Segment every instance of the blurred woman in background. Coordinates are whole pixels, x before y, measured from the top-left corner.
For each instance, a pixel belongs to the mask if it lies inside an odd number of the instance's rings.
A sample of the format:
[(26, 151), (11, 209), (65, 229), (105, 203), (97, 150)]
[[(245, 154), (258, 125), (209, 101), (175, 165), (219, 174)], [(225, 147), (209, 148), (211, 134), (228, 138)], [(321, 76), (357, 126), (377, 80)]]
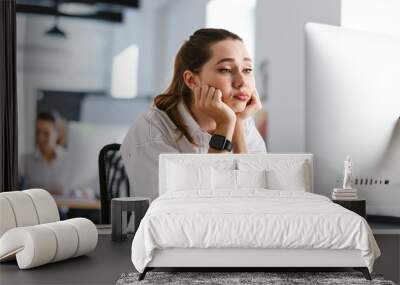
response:
[(57, 120), (57, 116), (50, 112), (42, 112), (37, 115), (35, 126), (35, 152), (23, 155), (21, 165), (22, 188), (42, 188), (55, 195), (65, 195), (67, 190), (67, 181), (66, 177), (68, 172), (67, 168), (66, 155), (65, 149), (57, 143), (64, 139), (60, 136), (59, 126)]

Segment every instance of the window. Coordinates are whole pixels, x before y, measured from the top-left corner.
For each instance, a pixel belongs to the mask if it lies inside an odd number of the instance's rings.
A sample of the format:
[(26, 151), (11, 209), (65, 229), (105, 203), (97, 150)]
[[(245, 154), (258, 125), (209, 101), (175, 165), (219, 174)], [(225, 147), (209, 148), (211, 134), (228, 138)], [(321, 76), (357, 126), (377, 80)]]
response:
[(223, 28), (235, 33), (243, 39), (247, 47), (252, 58), (254, 59), (255, 51), (255, 14), (256, 0), (210, 0), (207, 6), (206, 13), (206, 26), (214, 28)]
[(138, 67), (138, 60), (139, 50), (137, 45), (132, 45), (127, 48), (114, 57), (113, 61), (112, 70), (112, 74), (111, 93), (112, 97), (121, 98), (134, 98), (137, 94), (137, 89)]

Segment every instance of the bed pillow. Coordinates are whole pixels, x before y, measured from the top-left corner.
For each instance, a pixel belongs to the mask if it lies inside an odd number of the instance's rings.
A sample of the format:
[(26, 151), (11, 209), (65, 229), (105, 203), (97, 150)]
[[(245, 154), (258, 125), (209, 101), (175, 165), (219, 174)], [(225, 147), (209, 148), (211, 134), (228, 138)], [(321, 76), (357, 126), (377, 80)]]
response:
[(212, 170), (213, 176), (212, 174), (213, 185), (213, 189), (218, 191), (223, 189), (225, 190), (229, 189), (230, 190), (236, 190), (237, 186), (236, 185), (236, 170), (230, 169), (218, 169), (213, 167)]
[(237, 185), (237, 189), (246, 188), (268, 188), (267, 177), (267, 171), (266, 169), (258, 170), (240, 170), (240, 169), (235, 171), (236, 173)]
[(183, 164), (169, 163), (168, 168), (167, 186), (166, 184), (167, 191), (181, 191), (197, 189), (204, 189), (208, 190), (212, 189), (212, 170), (210, 166), (198, 166), (192, 165), (188, 166)]
[(301, 191), (305, 192), (308, 188), (307, 175), (306, 169), (304, 161), (296, 163), (292, 163), (287, 167), (275, 167), (267, 172), (268, 188), (276, 190), (282, 190)]
[(217, 169), (213, 168), (212, 173), (213, 171), (213, 189), (217, 191), (220, 190), (229, 190), (234, 191), (243, 188), (267, 188), (267, 173), (265, 169), (261, 170), (237, 170), (221, 169)]
[(239, 169), (245, 170), (249, 170), (260, 169), (264, 168), (268, 171), (266, 173), (267, 187), (268, 189), (277, 190), (306, 191), (311, 191), (311, 188), (309, 179), (310, 171), (308, 166), (308, 162), (303, 160), (296, 160), (281, 159), (277, 160), (272, 160), (268, 161), (258, 160), (242, 160), (238, 161), (238, 165)]

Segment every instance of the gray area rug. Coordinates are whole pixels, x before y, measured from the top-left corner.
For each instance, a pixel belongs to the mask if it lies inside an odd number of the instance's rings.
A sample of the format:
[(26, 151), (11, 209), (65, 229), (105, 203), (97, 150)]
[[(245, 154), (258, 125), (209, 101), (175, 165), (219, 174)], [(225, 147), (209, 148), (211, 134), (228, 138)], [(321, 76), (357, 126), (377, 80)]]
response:
[(149, 284), (155, 284), (159, 285), (168, 284), (176, 285), (191, 284), (221, 284), (225, 285), (238, 284), (280, 284), (284, 285), (301, 284), (326, 284), (331, 285), (362, 284), (396, 285), (392, 281), (384, 280), (382, 276), (372, 274), (373, 281), (366, 280), (361, 272), (148, 272), (144, 280), (138, 281), (139, 273), (132, 273), (122, 274), (116, 284), (118, 285)]

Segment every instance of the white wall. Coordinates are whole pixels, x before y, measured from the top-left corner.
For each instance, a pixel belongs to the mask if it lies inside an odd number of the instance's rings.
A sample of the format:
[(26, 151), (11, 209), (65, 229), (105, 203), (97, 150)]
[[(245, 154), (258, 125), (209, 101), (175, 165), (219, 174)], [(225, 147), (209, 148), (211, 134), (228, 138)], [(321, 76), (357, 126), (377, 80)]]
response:
[(158, 6), (163, 5), (164, 1), (142, 1), (139, 9), (124, 9), (124, 23), (115, 26), (112, 37), (112, 43), (113, 43), (111, 55), (113, 57), (133, 44), (138, 45), (139, 49), (138, 76), (138, 96), (153, 96), (154, 92), (155, 76), (154, 72), (155, 62), (155, 55), (157, 52), (156, 38), (157, 26), (157, 15), (154, 13)]
[(175, 56), (178, 50), (185, 40), (196, 30), (200, 28), (204, 28), (206, 23), (206, 8), (208, 0), (199, 0), (193, 1), (181, 0), (167, 1), (164, 6), (159, 7), (157, 14), (158, 21), (157, 38), (157, 52), (160, 56), (158, 64), (160, 66), (154, 70), (157, 75), (157, 90), (163, 90), (172, 78), (173, 68)]
[[(257, 0), (256, 19), (256, 72), (259, 72), (259, 65), (262, 60), (269, 60), (269, 83), (268, 90), (269, 98), (264, 107), (269, 111), (269, 152), (305, 152), (305, 85), (304, 70), (305, 66), (304, 55), (304, 25), (308, 22), (316, 22), (336, 25), (340, 25), (340, 0), (304, 0), (300, 1), (292, 0)], [(257, 76), (257, 85), (261, 87), (261, 80)]]
[(20, 153), (33, 151), (34, 145), (34, 122), (36, 115), (36, 105), (37, 91), (42, 89), (53, 90), (78, 91), (93, 91), (106, 90), (109, 85), (110, 47), (112, 26), (106, 23), (62, 18), (59, 26), (68, 34), (66, 39), (46, 36), (44, 32), (53, 26), (53, 17), (17, 14), (17, 45), (18, 49), (17, 58), (18, 63), (17, 70), (19, 76), (18, 81), (19, 109), (19, 140), (20, 144), (19, 149)]
[(124, 10), (124, 23), (116, 24), (97, 21), (66, 18), (60, 18), (59, 27), (67, 33), (67, 39), (50, 37), (43, 34), (53, 25), (54, 17), (21, 14), (17, 14), (18, 54), (18, 67), (19, 121), (19, 130), (20, 153), (32, 151), (34, 147), (34, 133), (33, 124), (36, 114), (36, 95), (38, 90), (43, 89), (73, 91), (97, 91), (102, 90), (109, 91), (111, 83), (111, 69), (113, 57), (126, 48), (133, 44), (138, 44), (139, 50), (138, 96), (154, 96), (164, 90), (172, 75), (173, 63), (177, 50), (186, 38), (197, 29), (205, 26), (205, 15), (207, 0), (192, 1), (178, 0), (169, 1), (163, 0), (157, 1), (143, 1), (139, 10), (129, 9)]
[[(252, 58), (254, 58), (255, 16), (255, 7), (258, 0), (209, 0), (206, 11), (206, 21), (207, 27), (227, 29), (242, 38)], [(229, 13), (226, 14), (227, 6), (229, 6)], [(220, 17), (223, 13), (224, 17)]]
[(183, 0), (161, 0), (157, 1), (144, 1), (139, 10), (127, 10), (124, 14), (126, 22), (115, 29), (113, 39), (113, 50), (112, 54), (115, 55), (132, 44), (139, 44), (139, 63), (138, 96), (154, 96), (158, 94), (166, 88), (172, 76), (173, 64), (177, 51), (183, 42), (196, 30), (205, 26), (206, 7), (208, 0), (187, 1)]
[(374, 32), (389, 34), (396, 36), (400, 36), (400, 1), (396, 0), (343, 0), (342, 2), (341, 15), (342, 13), (341, 24), (342, 26), (350, 28)]
[(99, 96), (88, 96), (82, 101), (81, 112), (81, 122), (102, 125), (120, 125), (131, 126), (138, 115), (148, 109), (152, 103), (149, 98), (121, 99), (117, 99), (109, 97)]

